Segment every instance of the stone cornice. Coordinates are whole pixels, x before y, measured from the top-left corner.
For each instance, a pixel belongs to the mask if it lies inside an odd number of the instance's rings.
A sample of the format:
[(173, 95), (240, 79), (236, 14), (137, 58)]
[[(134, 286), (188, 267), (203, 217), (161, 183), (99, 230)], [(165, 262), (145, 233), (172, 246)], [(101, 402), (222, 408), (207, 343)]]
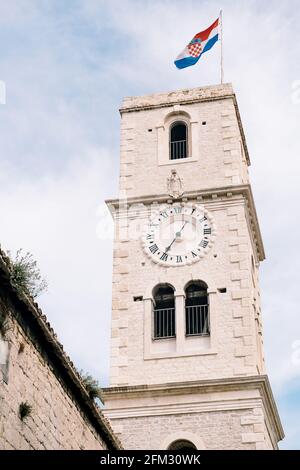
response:
[[(210, 188), (202, 190), (185, 192), (182, 198), (177, 199), (173, 202), (180, 202), (196, 201), (200, 204), (206, 205), (210, 203), (215, 206), (219, 203), (230, 202), (234, 203), (234, 197), (240, 195), (244, 196), (247, 202), (247, 206), (249, 215), (249, 223), (252, 234), (252, 240), (259, 260), (262, 261), (265, 259), (265, 253), (261, 234), (251, 186), (248, 184), (246, 185), (229, 186), (217, 188)], [(132, 197), (125, 200), (119, 199), (112, 199), (105, 201), (114, 217), (115, 217), (118, 212), (120, 216), (124, 210), (126, 213), (127, 208), (133, 205), (142, 204), (149, 205), (153, 203), (162, 204), (172, 202), (168, 194), (163, 194), (159, 195), (148, 195), (137, 197)]]
[(46, 317), (38, 306), (30, 296), (20, 292), (12, 282), (11, 277), (11, 269), (10, 260), (0, 247), (0, 295), (5, 296), (5, 300), (10, 306), (9, 310), (12, 317), (20, 326), (26, 335), (34, 345), (41, 355), (45, 357), (47, 362), (51, 364), (51, 369), (56, 378), (63, 386), (65, 390), (77, 403), (81, 412), (103, 440), (109, 449), (119, 449), (123, 447), (114, 433), (109, 423), (95, 403), (89, 396), (87, 391), (77, 371), (72, 362), (65, 352), (54, 331), (51, 327)]
[(250, 159), (246, 140), (235, 93), (234, 94), (231, 82), (226, 84), (178, 90), (172, 92), (162, 93), (158, 93), (149, 95), (129, 97), (124, 98), (120, 110), (121, 115), (125, 113), (135, 112), (167, 107), (171, 107), (178, 104), (183, 105), (195, 104), (195, 103), (216, 101), (229, 99), (233, 100), (239, 127), (243, 143), (246, 158), (249, 166), (250, 164)]
[(148, 109), (166, 106), (171, 106), (175, 104), (184, 104), (204, 101), (208, 100), (221, 98), (225, 96), (229, 96), (233, 94), (233, 89), (230, 83), (213, 85), (184, 89), (180, 89), (172, 91), (151, 94), (139, 96), (134, 96), (124, 97), (120, 111), (121, 113), (126, 112), (134, 111), (138, 109)]
[[(280, 419), (272, 392), (268, 378), (265, 374), (259, 376), (239, 377), (183, 382), (143, 385), (112, 387), (103, 389), (105, 403), (106, 401), (134, 399), (140, 397), (154, 397), (201, 394), (204, 398), (204, 394), (215, 392), (223, 392), (253, 390), (258, 390), (264, 406), (265, 417), (269, 427), (271, 427), (277, 442), (283, 439), (284, 434)], [(229, 408), (236, 409), (240, 406), (242, 408), (254, 406), (257, 400), (253, 399), (247, 399), (244, 404), (238, 400), (238, 405), (234, 404), (234, 400), (229, 401)], [(109, 415), (113, 415), (113, 408), (105, 412)], [(157, 400), (157, 405), (159, 408), (159, 401)], [(222, 406), (218, 406), (219, 411)], [(151, 411), (153, 414), (153, 405)]]

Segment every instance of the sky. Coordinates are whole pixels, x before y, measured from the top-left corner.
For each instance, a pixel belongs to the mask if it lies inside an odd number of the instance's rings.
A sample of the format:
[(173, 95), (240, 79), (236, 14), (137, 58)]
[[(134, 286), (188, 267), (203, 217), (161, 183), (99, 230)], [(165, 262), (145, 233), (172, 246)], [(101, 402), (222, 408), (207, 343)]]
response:
[(104, 202), (118, 194), (120, 104), (124, 96), (137, 95), (215, 84), (220, 82), (220, 48), (218, 44), (194, 66), (180, 71), (172, 63), (194, 34), (209, 26), (223, 8), (224, 80), (233, 84), (237, 96), (251, 159), (250, 175), (267, 257), (261, 268), (261, 282), (265, 348), (267, 368), (287, 438), (279, 445), (283, 449), (300, 449), (300, 299), (299, 222), (300, 86), (300, 42), (299, 38), (300, 6), (297, 0), (263, 2), (254, 0), (230, 1), (170, 0), (113, 0), (109, 2), (101, 0), (0, 0), (0, 242), (3, 249), (14, 251), (21, 247), (33, 254), (50, 287), (39, 299), (39, 303), (77, 367), (93, 374), (103, 386), (108, 384), (112, 255), (112, 240), (102, 236), (103, 223), (111, 229)]

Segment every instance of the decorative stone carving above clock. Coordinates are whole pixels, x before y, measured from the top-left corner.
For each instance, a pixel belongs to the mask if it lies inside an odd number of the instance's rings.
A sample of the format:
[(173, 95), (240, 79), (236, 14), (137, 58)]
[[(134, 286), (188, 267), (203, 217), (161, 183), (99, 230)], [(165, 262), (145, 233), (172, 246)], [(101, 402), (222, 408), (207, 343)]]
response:
[(167, 178), (167, 187), (168, 193), (172, 198), (177, 199), (183, 195), (183, 181), (179, 176), (177, 173), (176, 169), (172, 169), (170, 177)]

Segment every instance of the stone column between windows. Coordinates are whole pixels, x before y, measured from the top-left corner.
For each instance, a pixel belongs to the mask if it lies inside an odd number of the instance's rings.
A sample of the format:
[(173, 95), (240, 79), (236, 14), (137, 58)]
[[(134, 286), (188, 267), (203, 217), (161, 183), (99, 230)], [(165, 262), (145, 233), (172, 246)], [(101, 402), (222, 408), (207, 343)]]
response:
[(152, 298), (144, 298), (143, 303), (144, 301), (144, 356), (149, 357), (151, 353), (151, 347), (153, 335), (153, 322), (152, 318), (153, 314), (153, 307), (154, 303)]
[(215, 348), (217, 343), (216, 338), (217, 333), (216, 328), (217, 321), (216, 320), (216, 315), (218, 308), (218, 301), (217, 290), (214, 288), (212, 288), (207, 290), (208, 297), (209, 303), (209, 310), (210, 332), (210, 348), (213, 349)]
[(186, 330), (185, 321), (185, 295), (183, 294), (177, 294), (179, 295), (175, 295), (175, 311), (176, 319), (175, 317), (176, 327), (176, 353), (179, 354), (183, 353), (185, 348), (185, 332), (186, 334), (185, 328)]

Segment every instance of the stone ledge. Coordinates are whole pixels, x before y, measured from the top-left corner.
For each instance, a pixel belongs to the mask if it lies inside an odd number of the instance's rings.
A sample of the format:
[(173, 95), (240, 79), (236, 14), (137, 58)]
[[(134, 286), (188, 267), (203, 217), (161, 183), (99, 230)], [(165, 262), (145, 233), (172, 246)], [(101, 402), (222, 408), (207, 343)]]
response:
[(120, 113), (135, 111), (142, 109), (150, 109), (158, 107), (169, 106), (180, 104), (186, 104), (210, 100), (214, 100), (234, 96), (232, 86), (229, 82), (228, 84), (216, 85), (178, 90), (171, 92), (158, 93), (141, 96), (133, 96), (124, 98), (120, 109)]
[[(203, 394), (217, 392), (243, 391), (252, 390), (258, 390), (263, 407), (266, 419), (272, 429), (277, 442), (283, 439), (284, 433), (267, 375), (258, 375), (256, 376), (234, 377), (229, 378), (182, 382), (145, 385), (125, 386), (117, 386), (103, 389), (104, 402), (112, 402), (115, 400), (126, 400), (133, 400), (140, 396), (151, 398), (169, 396)], [(106, 410), (106, 415), (110, 414), (110, 410)], [(259, 414), (262, 415), (263, 411), (259, 409)]]

